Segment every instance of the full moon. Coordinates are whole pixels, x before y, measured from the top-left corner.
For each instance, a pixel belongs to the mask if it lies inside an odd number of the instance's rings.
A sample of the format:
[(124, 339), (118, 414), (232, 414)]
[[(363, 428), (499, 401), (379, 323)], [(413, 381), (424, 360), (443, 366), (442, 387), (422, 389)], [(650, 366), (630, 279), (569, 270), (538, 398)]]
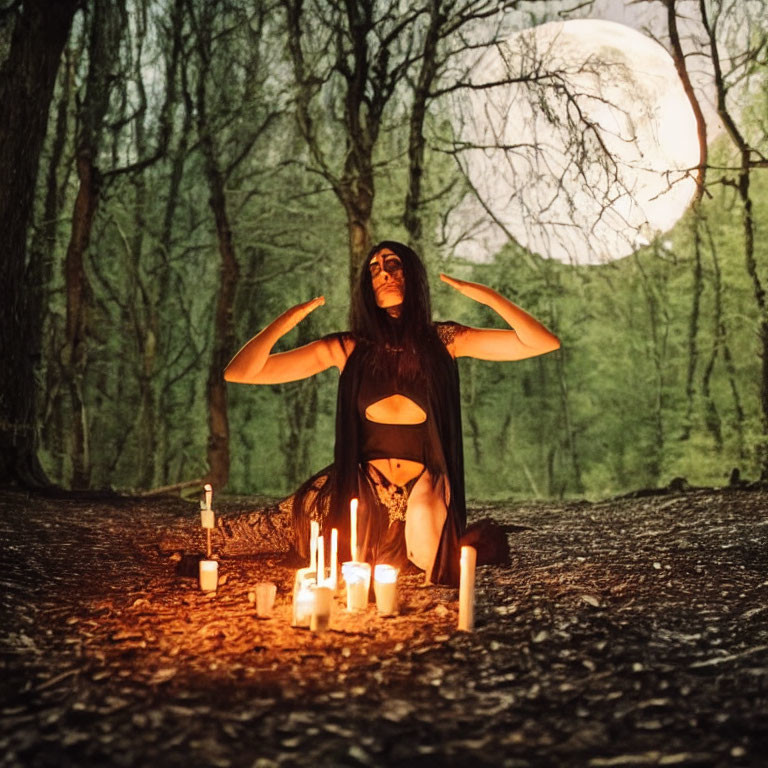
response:
[(700, 155), (695, 118), (669, 55), (657, 42), (626, 26), (609, 21), (577, 20), (549, 23), (514, 34), (503, 43), (486, 50), (473, 70), (472, 87), (453, 103), (460, 126), (455, 144), (459, 164), (474, 190), (456, 211), (456, 255), (477, 261), (487, 260), (511, 238), (541, 256), (579, 265), (598, 264), (626, 256), (673, 226), (686, 210), (695, 191), (694, 173)]

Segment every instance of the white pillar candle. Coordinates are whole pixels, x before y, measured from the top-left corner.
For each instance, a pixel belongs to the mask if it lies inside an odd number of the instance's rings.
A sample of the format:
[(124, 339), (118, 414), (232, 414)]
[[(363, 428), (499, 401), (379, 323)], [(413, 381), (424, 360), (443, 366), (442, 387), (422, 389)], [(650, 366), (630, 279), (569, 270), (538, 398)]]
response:
[(351, 560), (355, 563), (358, 559), (357, 536), (357, 522), (358, 500), (357, 498), (353, 498), (350, 503), (350, 536)]
[(313, 605), (310, 623), (310, 630), (314, 632), (321, 632), (327, 630), (330, 622), (331, 609), (332, 603), (332, 590), (327, 586), (318, 586), (312, 590), (313, 594)]
[(338, 530), (334, 527), (331, 532), (331, 545), (330, 558), (331, 562), (330, 567), (330, 574), (329, 585), (334, 592), (338, 589)]
[(212, 487), (210, 483), (206, 483), (204, 486), (205, 502), (205, 509), (209, 510), (212, 509)]
[(374, 589), (378, 614), (385, 616), (395, 615), (398, 611), (397, 586), (398, 569), (392, 566), (384, 564), (377, 564), (374, 569)]
[(310, 569), (317, 570), (316, 552), (317, 544), (317, 539), (319, 535), (319, 522), (314, 520), (310, 522)]
[(347, 610), (355, 612), (365, 611), (368, 603), (368, 595), (370, 586), (371, 568), (369, 563), (351, 562), (345, 562), (342, 566), (342, 573), (346, 584), (347, 594)]
[(475, 586), (476, 548), (469, 546), (462, 546), (461, 550), (460, 567), (459, 607), (458, 630), (469, 631), (474, 630)]
[(324, 540), (324, 536), (319, 536), (317, 540), (317, 582), (318, 586), (322, 586), (325, 581), (325, 559)]
[(201, 590), (207, 592), (216, 591), (218, 580), (218, 562), (214, 560), (201, 560), (199, 563), (199, 581)]

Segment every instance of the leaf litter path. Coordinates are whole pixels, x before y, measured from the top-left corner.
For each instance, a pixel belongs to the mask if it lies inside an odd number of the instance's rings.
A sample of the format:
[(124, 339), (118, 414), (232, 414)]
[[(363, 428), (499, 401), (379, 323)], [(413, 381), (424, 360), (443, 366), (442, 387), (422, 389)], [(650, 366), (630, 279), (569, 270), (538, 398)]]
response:
[[(337, 609), (329, 633), (318, 635), (289, 627), (292, 568), (272, 557), (223, 559), (220, 572), (227, 578), (214, 597), (201, 594), (194, 580), (176, 576), (177, 543), (198, 551), (202, 543), (195, 506), (178, 500), (61, 501), (9, 492), (0, 493), (2, 651), (0, 673), (0, 766), (243, 766), (259, 768), (282, 765), (351, 766), (706, 766), (768, 766), (768, 492), (701, 490), (680, 494), (590, 503), (512, 503), (474, 506), (471, 516), (490, 516), (508, 528), (513, 565), (477, 569), (477, 631), (456, 633), (456, 591), (421, 587), (417, 575), (405, 577), (402, 616), (378, 619), (372, 606), (364, 617), (354, 618)], [(248, 593), (264, 578), (279, 584), (275, 617), (257, 620)], [(223, 502), (224, 515), (248, 508), (252, 499)]]

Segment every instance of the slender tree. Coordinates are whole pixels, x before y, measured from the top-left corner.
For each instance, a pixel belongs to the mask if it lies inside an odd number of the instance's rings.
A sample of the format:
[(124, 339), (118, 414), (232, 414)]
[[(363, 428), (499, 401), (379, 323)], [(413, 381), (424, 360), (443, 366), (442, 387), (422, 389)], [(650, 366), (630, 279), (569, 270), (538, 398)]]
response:
[(39, 161), (46, 133), (50, 105), (62, 54), (79, 0), (65, 0), (52, 4), (43, 0), (23, 0), (3, 10), (0, 24), (12, 27), (7, 55), (0, 68), (0, 159), (0, 219), (3, 223), (5, 246), (0, 268), (4, 297), (0, 304), (0, 355), (3, 361), (0, 374), (0, 483), (17, 482), (27, 485), (39, 485), (48, 483), (37, 458), (37, 429), (35, 417), (35, 347), (28, 344), (30, 336), (35, 337), (42, 322), (39, 308), (34, 301), (30, 307), (27, 274), (27, 236), (32, 213)]

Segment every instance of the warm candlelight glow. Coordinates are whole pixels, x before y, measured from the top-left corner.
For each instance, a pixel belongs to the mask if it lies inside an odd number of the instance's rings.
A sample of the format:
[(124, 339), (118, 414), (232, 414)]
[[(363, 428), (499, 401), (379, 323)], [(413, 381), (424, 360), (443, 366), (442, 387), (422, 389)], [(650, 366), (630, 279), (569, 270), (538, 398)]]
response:
[(350, 502), (350, 530), (351, 552), (351, 560), (355, 563), (358, 559), (357, 536), (357, 522), (358, 500), (357, 498), (353, 498)]
[(377, 564), (374, 569), (374, 590), (376, 598), (377, 610), (380, 615), (385, 616), (396, 614), (398, 609), (397, 590), (397, 585), (398, 569), (392, 566), (385, 564)]
[(218, 562), (214, 560), (201, 560), (199, 563), (199, 581), (201, 590), (207, 592), (216, 591), (218, 583)]
[(459, 606), (458, 629), (471, 632), (474, 628), (475, 578), (476, 556), (476, 548), (469, 546), (461, 546), (460, 569)]

